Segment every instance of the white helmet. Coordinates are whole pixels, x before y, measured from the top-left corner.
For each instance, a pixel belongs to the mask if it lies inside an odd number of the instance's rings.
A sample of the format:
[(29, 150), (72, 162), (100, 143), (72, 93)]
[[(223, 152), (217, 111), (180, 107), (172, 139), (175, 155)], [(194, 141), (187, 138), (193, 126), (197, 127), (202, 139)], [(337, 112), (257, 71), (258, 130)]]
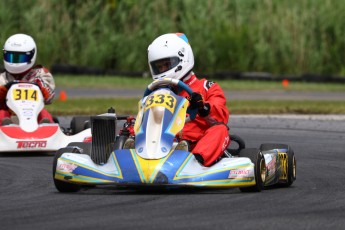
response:
[(187, 75), (192, 69), (194, 65), (194, 57), (192, 49), (185, 34), (181, 33), (172, 33), (168, 34), (162, 35), (155, 39), (152, 43), (148, 48), (148, 61), (151, 73), (154, 80), (166, 77), (177, 79), (180, 79)]
[(37, 51), (36, 44), (32, 37), (24, 34), (15, 34), (8, 38), (5, 43), (3, 50), (4, 64), (6, 71), (7, 71), (13, 74), (19, 74), (24, 72), (31, 68), (35, 63)]

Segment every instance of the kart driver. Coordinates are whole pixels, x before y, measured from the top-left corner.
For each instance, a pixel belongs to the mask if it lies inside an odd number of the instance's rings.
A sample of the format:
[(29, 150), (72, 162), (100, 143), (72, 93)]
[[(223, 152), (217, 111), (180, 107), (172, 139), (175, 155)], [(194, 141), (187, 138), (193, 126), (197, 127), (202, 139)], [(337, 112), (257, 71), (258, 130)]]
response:
[[(5, 71), (0, 74), (0, 125), (7, 125), (13, 123), (10, 118), (11, 114), (5, 102), (8, 89), (12, 81), (30, 82), (35, 83), (39, 86), (44, 98), (44, 104), (51, 104), (55, 94), (55, 83), (52, 74), (45, 68), (41, 65), (34, 65), (36, 60), (37, 52), (36, 44), (32, 37), (24, 34), (16, 34), (9, 37), (6, 41), (3, 48), (3, 55)], [(47, 110), (43, 109), (38, 116), (38, 123), (54, 123), (53, 119), (51, 115)]]
[(187, 141), (190, 147), (190, 151), (193, 153), (198, 161), (205, 166), (209, 166), (216, 162), (222, 155), (224, 151), (230, 143), (227, 124), (229, 117), (229, 112), (226, 106), (226, 99), (223, 91), (217, 83), (203, 79), (198, 79), (192, 70), (194, 65), (194, 58), (192, 49), (185, 34), (181, 33), (171, 33), (162, 35), (155, 39), (148, 47), (148, 62), (152, 76), (154, 80), (167, 77), (181, 80), (189, 86), (195, 92), (189, 97), (187, 92), (183, 91), (178, 94), (189, 99), (191, 109), (198, 109), (198, 114), (195, 119), (185, 124), (183, 130), (176, 136), (179, 141)]

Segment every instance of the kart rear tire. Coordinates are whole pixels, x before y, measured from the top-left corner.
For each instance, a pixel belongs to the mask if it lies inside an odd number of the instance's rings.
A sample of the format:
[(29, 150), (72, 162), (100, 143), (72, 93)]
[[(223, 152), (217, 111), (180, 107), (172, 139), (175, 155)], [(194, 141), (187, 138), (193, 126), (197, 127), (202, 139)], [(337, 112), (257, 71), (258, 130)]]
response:
[(282, 184), (283, 187), (287, 187), (291, 186), (296, 179), (296, 171), (297, 167), (296, 160), (293, 149), (291, 148), (289, 148), (287, 153), (288, 157), (288, 176), (287, 183)]
[(296, 171), (297, 167), (295, 155), (293, 150), (289, 145), (283, 144), (263, 144), (260, 146), (260, 150), (262, 151), (266, 151), (274, 149), (287, 149), (288, 164), (287, 165), (287, 181), (282, 183), (281, 181), (279, 184), (279, 185), (283, 187), (287, 187), (291, 186), (296, 179)]
[[(232, 135), (234, 134), (230, 135), (229, 136), (230, 140), (231, 140), (230, 144), (227, 149), (228, 152), (233, 156), (238, 156), (238, 155), (242, 149), (245, 149), (245, 143), (243, 139), (240, 136), (236, 135)], [(233, 148), (233, 144), (234, 142), (237, 144), (238, 148)]]
[(73, 117), (71, 121), (70, 126), (71, 129), (73, 134), (76, 134), (84, 130), (89, 127), (88, 121), (90, 120), (90, 117), (86, 116), (76, 116), (78, 117)]
[(123, 149), (124, 144), (128, 138), (129, 137), (121, 135), (117, 137), (114, 144), (114, 148), (113, 148), (114, 150)]
[(260, 145), (260, 150), (262, 151), (266, 151), (274, 149), (287, 149), (290, 147), (286, 144), (282, 144), (272, 143), (265, 143)]
[(63, 153), (68, 152), (80, 153), (78, 149), (79, 148), (71, 147), (67, 147), (58, 150), (54, 157), (53, 166), (53, 177), (55, 186), (58, 191), (64, 193), (69, 193), (78, 192), (81, 188), (81, 186), (79, 185), (70, 183), (55, 179), (55, 176), (58, 158), (60, 158)]
[(254, 164), (255, 182), (257, 183), (253, 186), (245, 187), (241, 187), (239, 188), (241, 192), (261, 192), (264, 187), (265, 179), (267, 174), (265, 160), (264, 156), (262, 155), (260, 150), (255, 148), (248, 148), (246, 149), (242, 149), (239, 154), (239, 157), (246, 157), (250, 159)]

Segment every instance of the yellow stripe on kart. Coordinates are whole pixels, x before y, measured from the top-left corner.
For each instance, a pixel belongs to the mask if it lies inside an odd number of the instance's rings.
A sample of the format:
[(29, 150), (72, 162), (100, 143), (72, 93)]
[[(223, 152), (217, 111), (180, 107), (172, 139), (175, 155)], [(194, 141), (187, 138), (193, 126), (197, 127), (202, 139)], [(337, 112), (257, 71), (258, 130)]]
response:
[[(232, 187), (251, 186), (256, 184), (256, 183), (254, 178), (250, 179), (250, 178), (239, 178), (237, 179), (220, 180), (216, 181), (209, 181), (191, 182), (184, 183), (182, 184), (189, 185), (200, 186), (219, 187)], [(246, 180), (248, 179), (249, 179), (247, 183)]]
[(136, 167), (142, 183), (153, 183), (154, 180), (162, 166), (166, 161), (169, 157), (171, 155), (172, 151), (171, 150), (167, 157), (160, 159), (155, 160), (151, 159), (146, 159), (139, 157), (136, 153), (134, 149), (131, 149), (130, 151)]
[(179, 108), (177, 109), (178, 113), (174, 118), (175, 119), (171, 122), (171, 126), (169, 130), (166, 131), (172, 134), (172, 135), (176, 135), (183, 127), (185, 123), (186, 118), (185, 113), (186, 115), (186, 111), (189, 103), (189, 101), (185, 99), (179, 104)]
[[(60, 180), (65, 181), (82, 183), (86, 184), (87, 183), (91, 184), (96, 183), (102, 183), (106, 184), (113, 183), (115, 182), (111, 180), (106, 180), (97, 178), (84, 176), (74, 174), (63, 172), (64, 173), (56, 172), (54, 178)], [(65, 178), (67, 176), (71, 178), (67, 180)]]

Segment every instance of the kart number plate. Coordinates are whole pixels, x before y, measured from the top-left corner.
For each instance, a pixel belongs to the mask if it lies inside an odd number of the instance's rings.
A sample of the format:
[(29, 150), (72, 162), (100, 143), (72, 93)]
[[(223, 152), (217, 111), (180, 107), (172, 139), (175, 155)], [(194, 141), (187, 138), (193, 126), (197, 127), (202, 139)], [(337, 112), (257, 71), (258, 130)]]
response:
[(153, 94), (148, 97), (145, 103), (145, 107), (144, 111), (145, 111), (150, 108), (156, 106), (162, 106), (169, 110), (172, 114), (176, 105), (176, 101), (177, 101), (175, 97), (169, 94)]
[(38, 90), (32, 89), (16, 89), (14, 90), (13, 91), (13, 100), (23, 100), (38, 101)]

